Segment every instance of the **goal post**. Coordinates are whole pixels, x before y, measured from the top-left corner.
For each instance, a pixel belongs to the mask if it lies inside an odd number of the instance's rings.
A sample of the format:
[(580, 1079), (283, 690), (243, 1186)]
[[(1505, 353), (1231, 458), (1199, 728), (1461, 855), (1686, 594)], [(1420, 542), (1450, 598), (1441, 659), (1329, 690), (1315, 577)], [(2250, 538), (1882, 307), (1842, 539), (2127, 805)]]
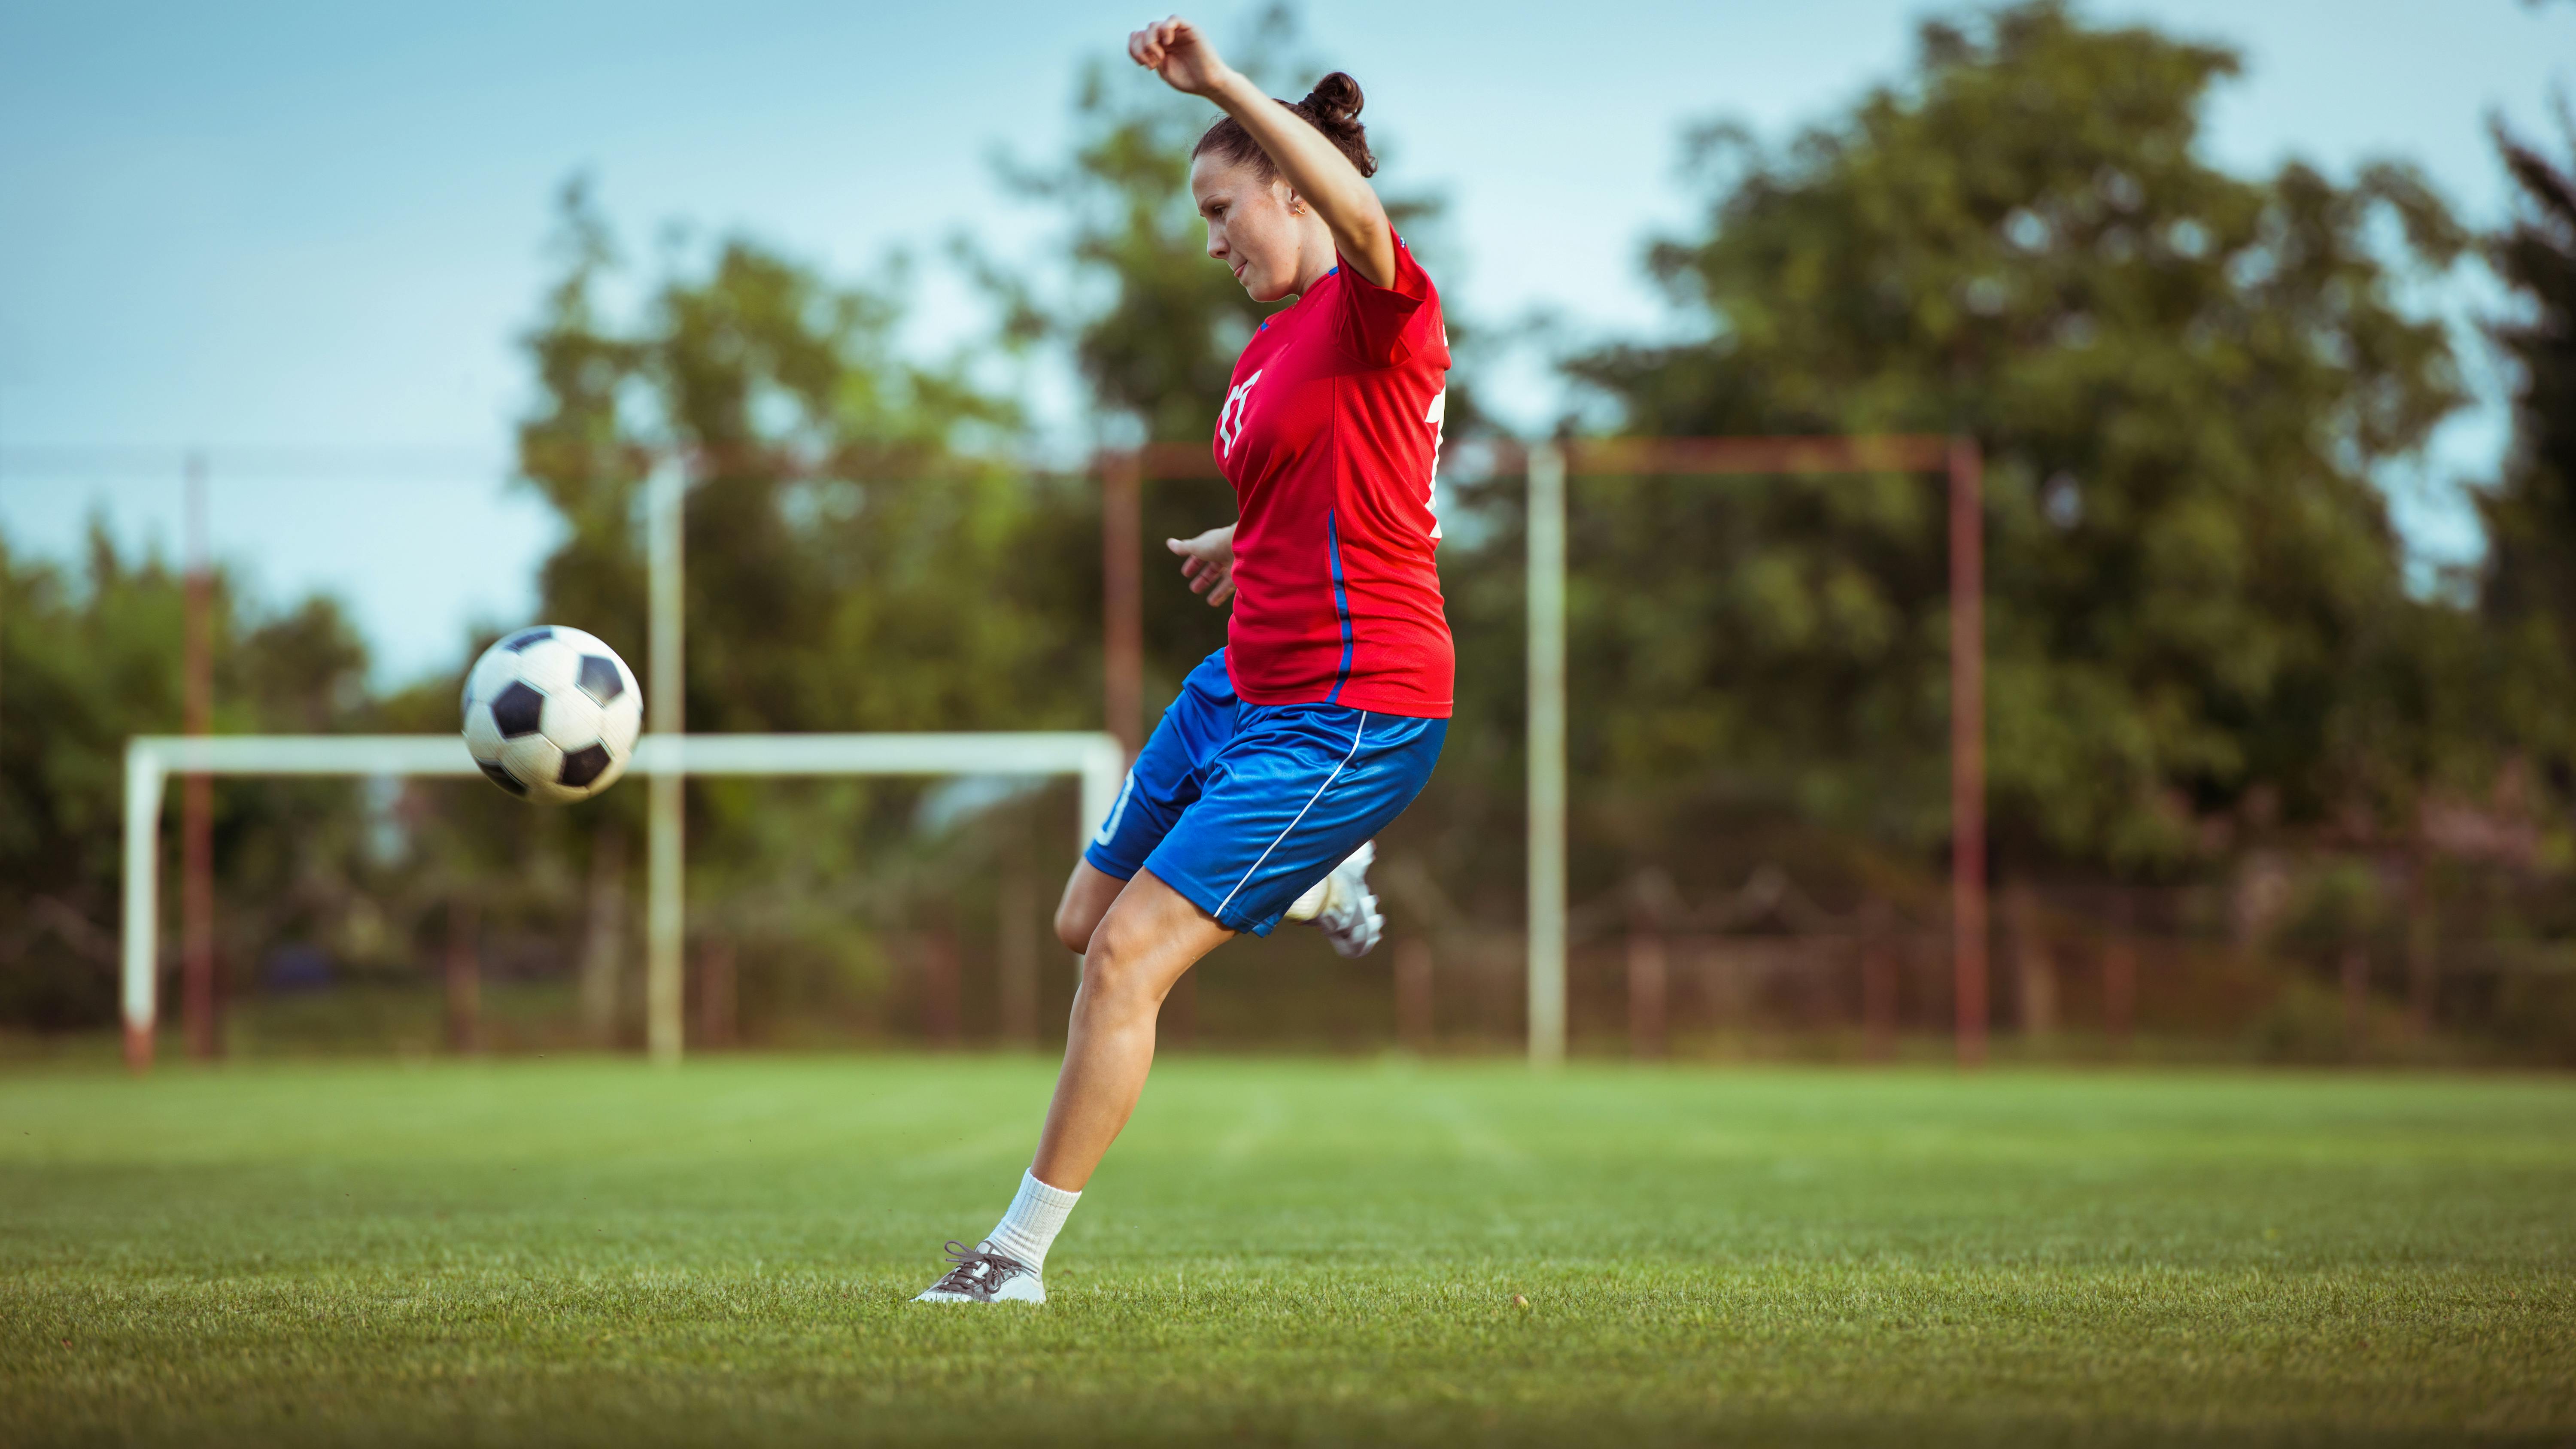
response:
[[(447, 735), (133, 736), (126, 750), (121, 963), (121, 997), (126, 1063), (139, 1072), (151, 1064), (158, 1011), (160, 818), (169, 775), (481, 777), (481, 772), (459, 736)], [(677, 779), (689, 776), (983, 775), (1076, 776), (1082, 785), (1078, 837), (1085, 841), (1113, 804), (1126, 770), (1126, 754), (1116, 737), (1098, 732), (1016, 732), (645, 735), (636, 747), (629, 773)], [(675, 991), (653, 999), (652, 1038), (672, 1044), (662, 1059), (674, 1059), (681, 1029)], [(655, 872), (650, 909), (675, 922), (680, 918), (680, 874)]]
[(1527, 561), (1528, 934), (1529, 1060), (1540, 1067), (1562, 1060), (1565, 1051), (1566, 871), (1566, 479), (1580, 474), (1715, 477), (1896, 473), (1934, 474), (1945, 479), (1948, 576), (1952, 959), (1956, 1058), (1964, 1067), (1982, 1064), (1986, 1049), (1987, 977), (1986, 791), (1984, 701), (1982, 451), (1974, 437), (1933, 435), (1825, 435), (1821, 436), (1645, 437), (1541, 442), (1521, 451), (1528, 496)]

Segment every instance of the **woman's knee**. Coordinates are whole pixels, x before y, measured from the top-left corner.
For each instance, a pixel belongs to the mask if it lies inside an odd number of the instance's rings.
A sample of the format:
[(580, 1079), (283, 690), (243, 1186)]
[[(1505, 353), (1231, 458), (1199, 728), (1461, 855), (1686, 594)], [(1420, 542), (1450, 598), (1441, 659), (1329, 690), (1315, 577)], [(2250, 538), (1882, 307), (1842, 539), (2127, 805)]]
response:
[(1089, 949), (1091, 938), (1124, 889), (1126, 881), (1102, 872), (1085, 860), (1078, 861), (1068, 878), (1052, 923), (1058, 939), (1068, 950), (1080, 955)]
[(1098, 1001), (1147, 1005), (1158, 1002), (1170, 985), (1161, 975), (1148, 939), (1128, 922), (1112, 918), (1090, 935), (1080, 977), (1085, 994)]
[(1151, 876), (1140, 874), (1115, 900), (1092, 933), (1085, 950), (1082, 979), (1084, 996), (1093, 1006), (1113, 1010), (1131, 1007), (1150, 1011), (1159, 1004), (1181, 974), (1232, 934), (1203, 909)]
[(1054, 918), (1054, 929), (1058, 940), (1066, 949), (1077, 954), (1086, 953), (1104, 911), (1091, 903), (1068, 896), (1059, 906)]

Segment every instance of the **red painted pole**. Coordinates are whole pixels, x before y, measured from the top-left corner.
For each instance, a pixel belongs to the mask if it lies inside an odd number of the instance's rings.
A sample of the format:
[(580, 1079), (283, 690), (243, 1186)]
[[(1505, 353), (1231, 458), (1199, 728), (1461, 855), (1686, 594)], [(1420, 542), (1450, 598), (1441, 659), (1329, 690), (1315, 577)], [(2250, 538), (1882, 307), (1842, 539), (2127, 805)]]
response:
[[(211, 777), (201, 773), (184, 776), (182, 799), (182, 858), (183, 1018), (189, 1053), (196, 1060), (210, 1060), (219, 1055), (214, 949), (211, 825)], [(207, 536), (206, 470), (203, 455), (192, 453), (186, 461), (186, 522), (188, 561), (185, 585), (184, 699), (186, 733), (194, 737), (211, 733), (212, 598)]]
[(1975, 1067), (1985, 1061), (1988, 1007), (1983, 676), (1981, 453), (1973, 438), (1953, 438), (1948, 454), (1951, 633), (1953, 928), (1957, 1054), (1962, 1067)]
[(1141, 459), (1134, 453), (1105, 454), (1101, 460), (1103, 553), (1104, 697), (1105, 728), (1118, 738), (1131, 761), (1141, 748), (1143, 720), (1141, 584)]

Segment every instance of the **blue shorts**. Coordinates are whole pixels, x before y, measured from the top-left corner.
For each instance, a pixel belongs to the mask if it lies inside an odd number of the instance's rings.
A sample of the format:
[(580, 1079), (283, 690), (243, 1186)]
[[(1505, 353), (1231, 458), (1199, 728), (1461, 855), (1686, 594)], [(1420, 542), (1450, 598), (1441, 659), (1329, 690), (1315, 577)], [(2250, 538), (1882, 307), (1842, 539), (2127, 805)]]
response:
[(1123, 881), (1145, 868), (1230, 929), (1266, 936), (1299, 897), (1402, 812), (1427, 782), (1446, 736), (1447, 720), (1397, 716), (1326, 704), (1259, 706), (1237, 700), (1221, 648), (1193, 670), (1126, 777), (1121, 794), (1083, 857), (1096, 868)]

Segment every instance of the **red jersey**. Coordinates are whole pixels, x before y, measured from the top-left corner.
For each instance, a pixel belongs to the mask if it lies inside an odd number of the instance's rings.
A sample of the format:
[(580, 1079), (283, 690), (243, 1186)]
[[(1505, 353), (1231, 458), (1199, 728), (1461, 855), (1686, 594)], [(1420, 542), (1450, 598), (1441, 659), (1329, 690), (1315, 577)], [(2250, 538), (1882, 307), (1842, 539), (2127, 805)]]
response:
[(1378, 287), (1342, 263), (1256, 331), (1237, 363), (1212, 448), (1239, 501), (1227, 666), (1238, 697), (1256, 705), (1326, 703), (1400, 716), (1447, 718), (1452, 712), (1454, 658), (1435, 566), (1439, 529), (1432, 503), (1450, 357), (1437, 290), (1399, 238), (1392, 286)]

